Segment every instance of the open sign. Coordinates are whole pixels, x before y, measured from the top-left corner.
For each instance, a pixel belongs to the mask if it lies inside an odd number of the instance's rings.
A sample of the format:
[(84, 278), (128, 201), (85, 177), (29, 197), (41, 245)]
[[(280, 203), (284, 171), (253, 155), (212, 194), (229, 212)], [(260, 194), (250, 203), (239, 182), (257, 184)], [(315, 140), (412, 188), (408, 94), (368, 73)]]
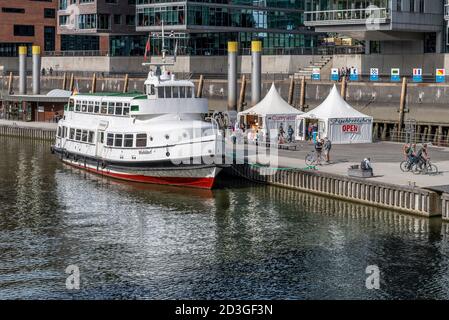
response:
[(342, 131), (345, 133), (358, 133), (359, 131), (359, 126), (354, 124), (344, 124), (346, 125), (342, 125)]

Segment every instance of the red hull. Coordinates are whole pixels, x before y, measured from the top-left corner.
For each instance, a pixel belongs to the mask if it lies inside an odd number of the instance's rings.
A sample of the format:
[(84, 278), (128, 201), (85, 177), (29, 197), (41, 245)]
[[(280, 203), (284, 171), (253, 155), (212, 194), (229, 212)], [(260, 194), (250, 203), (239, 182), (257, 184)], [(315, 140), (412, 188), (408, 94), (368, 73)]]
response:
[(123, 174), (117, 173), (113, 173), (101, 170), (97, 170), (93, 168), (83, 166), (68, 162), (63, 162), (74, 167), (92, 172), (100, 175), (128, 181), (144, 183), (178, 186), (199, 188), (206, 189), (210, 189), (214, 186), (215, 178), (213, 177), (157, 177), (141, 175)]

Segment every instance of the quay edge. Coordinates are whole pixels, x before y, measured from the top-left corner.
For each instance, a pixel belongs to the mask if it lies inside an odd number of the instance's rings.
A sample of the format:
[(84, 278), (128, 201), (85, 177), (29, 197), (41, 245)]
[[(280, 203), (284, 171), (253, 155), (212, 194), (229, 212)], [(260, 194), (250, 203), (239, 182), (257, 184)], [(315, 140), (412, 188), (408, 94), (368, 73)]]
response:
[[(308, 170), (279, 170), (274, 168), (262, 167), (255, 167), (248, 164), (233, 167), (240, 176), (250, 180), (267, 184), (288, 188), (343, 200), (347, 200), (360, 203), (384, 208), (424, 217), (442, 217), (449, 222), (449, 194), (443, 194), (442, 198), (437, 192), (417, 187), (408, 187), (333, 174)], [(442, 212), (444, 207), (446, 211), (445, 214)], [(443, 206), (442, 199), (445, 201)]]

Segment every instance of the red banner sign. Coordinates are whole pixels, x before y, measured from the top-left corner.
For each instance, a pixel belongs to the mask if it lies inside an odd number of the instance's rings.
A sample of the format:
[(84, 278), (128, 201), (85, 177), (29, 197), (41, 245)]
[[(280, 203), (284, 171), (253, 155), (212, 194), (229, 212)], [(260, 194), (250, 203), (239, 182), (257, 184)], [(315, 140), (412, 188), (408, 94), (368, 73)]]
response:
[(342, 125), (342, 131), (345, 133), (358, 133), (359, 131), (359, 125), (351, 124), (344, 124), (346, 125)]

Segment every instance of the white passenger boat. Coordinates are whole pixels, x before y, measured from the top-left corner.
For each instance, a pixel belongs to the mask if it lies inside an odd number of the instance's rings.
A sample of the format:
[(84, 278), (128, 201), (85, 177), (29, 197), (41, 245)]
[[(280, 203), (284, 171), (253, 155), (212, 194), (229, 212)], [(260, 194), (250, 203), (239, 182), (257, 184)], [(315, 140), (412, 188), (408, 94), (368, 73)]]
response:
[(156, 65), (156, 70), (150, 71), (144, 84), (146, 93), (76, 94), (71, 96), (65, 110), (63, 119), (59, 120), (55, 144), (51, 147), (64, 163), (109, 177), (138, 182), (206, 188), (211, 189), (221, 168), (216, 158), (221, 157), (222, 137), (216, 121), (206, 121), (204, 117), (208, 110), (208, 100), (195, 97), (194, 83), (187, 80), (177, 80), (166, 68), (167, 64)]

